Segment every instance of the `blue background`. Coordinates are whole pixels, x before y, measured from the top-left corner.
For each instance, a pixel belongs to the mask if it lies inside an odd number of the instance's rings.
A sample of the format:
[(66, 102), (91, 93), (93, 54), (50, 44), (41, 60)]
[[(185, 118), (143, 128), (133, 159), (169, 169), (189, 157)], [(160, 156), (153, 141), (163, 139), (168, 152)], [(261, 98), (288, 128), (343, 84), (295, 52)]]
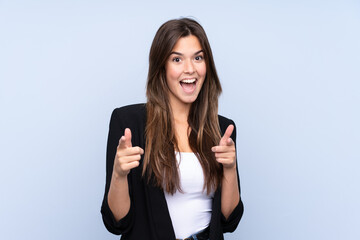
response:
[(220, 104), (220, 113), (236, 121), (238, 133), (237, 141), (238, 159), (245, 213), (236, 233), (224, 235), (227, 240), (244, 239), (249, 240), (270, 239), (275, 240), (360, 239), (360, 186), (360, 126), (360, 2), (355, 0), (331, 1), (260, 1), (135, 1), (42, 1), (0, 0), (0, 239), (60, 239), (119, 239), (104, 229), (100, 213), (105, 177), (105, 151), (109, 119), (113, 108), (144, 101), (149, 49), (156, 30), (164, 21), (182, 16), (194, 16), (204, 27), (208, 35), (223, 88)]

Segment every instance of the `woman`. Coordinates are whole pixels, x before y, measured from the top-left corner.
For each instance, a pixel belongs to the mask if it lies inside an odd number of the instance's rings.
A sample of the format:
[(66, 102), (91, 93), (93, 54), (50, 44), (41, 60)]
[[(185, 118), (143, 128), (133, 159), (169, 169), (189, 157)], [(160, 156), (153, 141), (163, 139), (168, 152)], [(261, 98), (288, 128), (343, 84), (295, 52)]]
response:
[(127, 106), (114, 110), (111, 117), (107, 150), (107, 171), (105, 193), (101, 211), (106, 229), (115, 234), (122, 234), (122, 239), (146, 240), (193, 239), (209, 239), (214, 240), (223, 239), (223, 233), (235, 231), (243, 212), (237, 169), (235, 144), (236, 134), (234, 122), (218, 114), (218, 97), (221, 92), (221, 87), (216, 71), (209, 42), (203, 28), (194, 20), (183, 18), (176, 20), (171, 20), (163, 24), (156, 33), (150, 51), (147, 87), (147, 103)]

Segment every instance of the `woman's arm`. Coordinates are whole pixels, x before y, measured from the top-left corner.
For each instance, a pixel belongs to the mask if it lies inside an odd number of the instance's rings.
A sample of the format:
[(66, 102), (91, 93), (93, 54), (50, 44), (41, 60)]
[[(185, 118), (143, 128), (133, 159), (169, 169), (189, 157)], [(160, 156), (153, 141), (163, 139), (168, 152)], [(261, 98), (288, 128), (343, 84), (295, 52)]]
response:
[(113, 174), (112, 177), (107, 199), (109, 207), (116, 221), (118, 221), (126, 216), (130, 209), (130, 198), (129, 194), (127, 177), (120, 177), (115, 175), (117, 174)]
[(103, 221), (106, 228), (111, 232), (115, 234), (122, 234), (130, 230), (132, 226), (134, 218), (133, 217), (133, 211), (131, 206), (132, 186), (132, 174), (127, 174), (127, 171), (120, 172), (118, 168), (122, 169), (120, 162), (125, 159), (125, 155), (129, 155), (129, 149), (138, 149), (138, 154), (142, 152), (139, 147), (134, 148), (130, 147), (131, 141), (131, 137), (128, 136), (127, 129), (125, 132), (125, 127), (129, 125), (128, 116), (132, 109), (127, 108), (119, 108), (114, 110), (111, 116), (107, 145), (106, 162), (106, 180), (104, 197), (102, 202), (101, 211)]
[(138, 167), (141, 156), (144, 152), (140, 147), (132, 147), (131, 140), (131, 130), (127, 127), (124, 134), (120, 139), (115, 158), (111, 182), (108, 194), (108, 204), (114, 216), (116, 221), (118, 221), (124, 217), (129, 212), (130, 206), (130, 198), (129, 194), (127, 176), (132, 168)]
[(238, 181), (237, 177), (236, 160), (236, 152), (235, 145), (234, 141), (230, 138), (235, 127), (231, 123), (226, 130), (224, 135), (221, 139), (219, 145), (212, 148), (212, 150), (215, 154), (216, 160), (223, 165), (223, 176), (221, 192), (221, 211), (224, 216), (227, 219), (233, 211), (238, 204), (240, 200), (240, 195)]
[(236, 167), (233, 169), (225, 169), (224, 167), (224, 176), (222, 181), (221, 198), (221, 210), (226, 219), (228, 218), (238, 204), (240, 200), (240, 196), (237, 177)]

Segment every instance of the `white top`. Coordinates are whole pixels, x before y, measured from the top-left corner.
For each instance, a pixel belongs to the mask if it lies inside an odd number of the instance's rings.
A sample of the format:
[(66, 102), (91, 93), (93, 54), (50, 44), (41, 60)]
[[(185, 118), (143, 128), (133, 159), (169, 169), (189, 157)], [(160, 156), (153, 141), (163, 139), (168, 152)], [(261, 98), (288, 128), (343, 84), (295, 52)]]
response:
[(175, 153), (179, 166), (180, 184), (183, 194), (177, 191), (174, 195), (168, 194), (165, 190), (165, 196), (176, 237), (177, 238), (185, 238), (206, 228), (210, 222), (212, 210), (212, 202), (214, 194), (206, 195), (206, 188), (203, 192), (204, 180), (203, 170), (199, 161), (194, 153), (186, 152), (177, 152)]

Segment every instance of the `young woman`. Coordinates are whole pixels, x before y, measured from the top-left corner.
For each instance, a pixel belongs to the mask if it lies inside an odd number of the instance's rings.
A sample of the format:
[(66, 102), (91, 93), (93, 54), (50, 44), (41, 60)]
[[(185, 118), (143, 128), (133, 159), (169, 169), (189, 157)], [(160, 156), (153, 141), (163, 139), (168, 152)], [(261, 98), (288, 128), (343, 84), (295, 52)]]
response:
[(114, 110), (111, 117), (107, 149), (106, 182), (104, 199), (101, 210), (104, 223), (107, 229), (114, 234), (123, 234), (121, 239), (138, 240), (168, 240), (183, 239), (216, 240), (223, 239), (223, 233), (235, 230), (242, 216), (243, 206), (240, 196), (239, 178), (237, 172), (235, 143), (236, 137), (234, 121), (218, 115), (218, 97), (221, 92), (221, 87), (216, 71), (210, 46), (204, 30), (196, 21), (186, 18), (171, 20), (163, 24), (156, 33), (150, 51), (147, 87), (147, 103), (127, 106)]

